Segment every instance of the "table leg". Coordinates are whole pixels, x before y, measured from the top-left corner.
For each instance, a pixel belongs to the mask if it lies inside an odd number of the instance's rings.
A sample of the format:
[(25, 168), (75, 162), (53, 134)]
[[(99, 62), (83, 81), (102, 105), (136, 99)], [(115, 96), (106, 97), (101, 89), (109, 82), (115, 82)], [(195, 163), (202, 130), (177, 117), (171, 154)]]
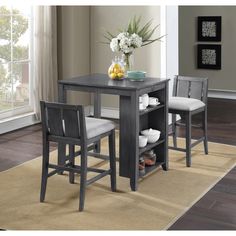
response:
[(120, 96), (120, 151), (119, 166), (120, 176), (126, 177), (130, 178), (130, 184), (132, 191), (136, 191), (138, 187), (139, 170), (138, 167), (139, 155), (138, 144), (139, 122), (138, 97), (135, 91), (131, 96)]
[[(66, 145), (62, 143), (58, 143), (58, 165), (64, 165), (66, 160), (65, 161), (66, 151)], [(58, 87), (58, 102), (62, 103), (66, 103), (67, 102), (66, 91), (64, 88), (65, 87), (61, 84), (59, 84)], [(61, 172), (58, 172), (58, 174), (63, 174), (63, 171), (59, 171)]]
[[(101, 116), (101, 94), (99, 92), (95, 92), (94, 95), (94, 117), (96, 118), (100, 118)], [(94, 151), (97, 153), (100, 153), (100, 141), (96, 142)]]
[(65, 90), (63, 85), (62, 84), (58, 84), (58, 102), (62, 103), (66, 103), (67, 101), (66, 90)]
[(164, 147), (163, 153), (164, 151), (164, 162), (165, 162), (162, 166), (163, 170), (167, 171), (169, 169), (169, 165), (168, 142), (168, 128), (169, 130), (168, 120), (169, 116), (168, 118), (169, 96), (169, 87), (168, 83), (166, 83), (165, 90), (165, 108), (164, 113), (165, 111), (164, 118), (164, 123), (165, 127), (164, 131), (165, 137), (164, 135), (165, 140)]

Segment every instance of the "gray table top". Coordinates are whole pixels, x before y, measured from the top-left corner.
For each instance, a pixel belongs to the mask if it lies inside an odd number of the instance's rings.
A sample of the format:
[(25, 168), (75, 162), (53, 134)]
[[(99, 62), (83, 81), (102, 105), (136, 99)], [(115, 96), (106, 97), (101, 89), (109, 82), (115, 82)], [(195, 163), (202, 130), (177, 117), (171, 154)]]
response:
[(98, 74), (91, 74), (83, 76), (74, 77), (70, 79), (60, 80), (58, 82), (59, 84), (68, 85), (78, 86), (87, 87), (104, 88), (108, 88), (124, 90), (137, 90), (153, 86), (159, 84), (165, 83), (170, 79), (166, 79), (156, 78), (146, 77), (144, 81), (130, 81), (129, 79), (125, 79), (120, 81), (110, 79), (107, 74), (100, 74), (96, 73)]

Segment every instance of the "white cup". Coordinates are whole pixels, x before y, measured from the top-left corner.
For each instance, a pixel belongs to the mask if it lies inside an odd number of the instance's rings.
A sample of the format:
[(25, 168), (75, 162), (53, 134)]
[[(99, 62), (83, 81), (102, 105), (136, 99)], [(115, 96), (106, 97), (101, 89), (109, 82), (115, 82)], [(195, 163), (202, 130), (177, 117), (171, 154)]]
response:
[(149, 97), (149, 105), (155, 105), (159, 104), (159, 102), (158, 98), (154, 97)]
[(139, 103), (139, 110), (143, 110), (146, 109), (146, 105), (145, 107), (143, 103)]
[(142, 97), (142, 102), (145, 107), (147, 107), (149, 104), (149, 98), (148, 94), (144, 94), (140, 97)]
[(139, 138), (139, 147), (141, 148), (146, 146), (147, 144), (148, 138), (146, 136), (140, 135)]

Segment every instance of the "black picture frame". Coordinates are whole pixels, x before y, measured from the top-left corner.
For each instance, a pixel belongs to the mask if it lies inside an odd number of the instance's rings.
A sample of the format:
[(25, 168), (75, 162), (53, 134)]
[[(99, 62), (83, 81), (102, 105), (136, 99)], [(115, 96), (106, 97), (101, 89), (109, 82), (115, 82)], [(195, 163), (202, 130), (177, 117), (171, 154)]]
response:
[(198, 19), (198, 41), (205, 41), (220, 42), (221, 40), (221, 16), (199, 16)]
[(219, 44), (199, 44), (197, 47), (197, 68), (202, 69), (209, 69), (220, 70), (221, 68), (221, 45)]

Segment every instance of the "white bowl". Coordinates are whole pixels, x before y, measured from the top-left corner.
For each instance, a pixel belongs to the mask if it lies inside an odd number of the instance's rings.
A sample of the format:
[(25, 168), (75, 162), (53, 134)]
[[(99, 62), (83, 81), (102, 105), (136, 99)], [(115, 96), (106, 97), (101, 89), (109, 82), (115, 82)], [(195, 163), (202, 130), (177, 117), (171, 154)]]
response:
[(158, 130), (156, 130), (151, 128), (149, 129), (148, 129), (141, 131), (141, 135), (142, 134), (146, 136), (151, 135), (156, 135), (162, 133)]
[(160, 137), (160, 133), (159, 135), (152, 135), (146, 136), (148, 140), (146, 141), (149, 143), (154, 143), (158, 141)]
[(150, 143), (154, 143), (158, 141), (160, 137), (161, 132), (158, 130), (150, 129), (145, 130), (141, 131), (141, 134), (147, 137), (147, 142)]
[(148, 138), (145, 136), (139, 136), (139, 147), (142, 148), (146, 146), (147, 144)]

